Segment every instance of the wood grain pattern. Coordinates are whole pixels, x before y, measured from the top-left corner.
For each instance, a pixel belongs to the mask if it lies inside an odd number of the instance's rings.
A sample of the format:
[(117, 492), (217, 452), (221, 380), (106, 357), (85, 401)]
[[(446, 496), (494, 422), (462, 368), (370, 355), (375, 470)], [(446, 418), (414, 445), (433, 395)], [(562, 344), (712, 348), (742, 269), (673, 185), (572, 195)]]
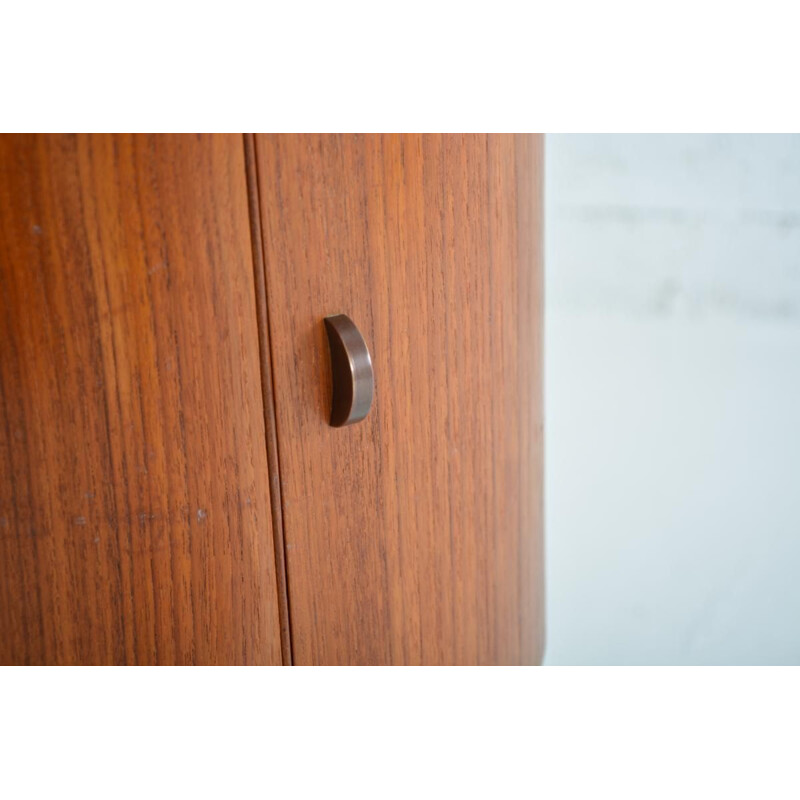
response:
[(242, 137), (3, 136), (0, 145), (0, 662), (33, 664), (281, 663), (279, 626), (244, 157)]
[[(542, 147), (540, 137), (466, 135), (258, 136), (256, 144), (274, 382), (294, 663), (429, 664), (535, 663), (541, 659), (543, 638), (542, 573), (542, 317), (541, 223)], [(328, 427), (330, 380), (323, 316), (348, 313), (365, 336), (372, 353), (376, 383), (374, 407), (365, 421), (340, 430)]]

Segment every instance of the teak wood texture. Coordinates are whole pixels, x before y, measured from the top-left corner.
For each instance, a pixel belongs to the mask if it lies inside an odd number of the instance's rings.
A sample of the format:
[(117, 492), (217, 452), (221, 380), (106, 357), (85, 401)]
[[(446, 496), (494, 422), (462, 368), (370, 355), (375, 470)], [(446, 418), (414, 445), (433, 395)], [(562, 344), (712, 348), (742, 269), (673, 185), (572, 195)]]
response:
[[(543, 643), (542, 564), (542, 391), (541, 138), (533, 136), (435, 135), (258, 135), (255, 140), (282, 505), (293, 659), (298, 664), (510, 664), (539, 662)], [(367, 419), (346, 428), (330, 428), (330, 370), (323, 318), (341, 312), (351, 317), (365, 337), (373, 358), (376, 391)]]
[(244, 144), (242, 136), (114, 136), (2, 136), (0, 145), (0, 662), (24, 664), (281, 663), (279, 604), (274, 551)]
[[(537, 663), (542, 653), (542, 138), (524, 135), (248, 135), (242, 136), (0, 136), (0, 663), (33, 664), (498, 664)], [(331, 373), (324, 317), (349, 315), (367, 340), (374, 369), (374, 401), (365, 420), (343, 428), (330, 427)]]

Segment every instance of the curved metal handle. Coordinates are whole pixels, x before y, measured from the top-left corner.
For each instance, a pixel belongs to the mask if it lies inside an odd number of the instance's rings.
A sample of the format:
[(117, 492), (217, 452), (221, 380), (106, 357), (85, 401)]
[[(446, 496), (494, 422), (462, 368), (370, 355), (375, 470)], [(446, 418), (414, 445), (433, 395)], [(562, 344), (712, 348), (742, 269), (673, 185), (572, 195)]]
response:
[(330, 350), (332, 381), (332, 403), (330, 425), (334, 427), (340, 427), (360, 421), (366, 416), (370, 409), (373, 397), (374, 381), (371, 358), (366, 344), (360, 332), (350, 318), (343, 314), (324, 318)]

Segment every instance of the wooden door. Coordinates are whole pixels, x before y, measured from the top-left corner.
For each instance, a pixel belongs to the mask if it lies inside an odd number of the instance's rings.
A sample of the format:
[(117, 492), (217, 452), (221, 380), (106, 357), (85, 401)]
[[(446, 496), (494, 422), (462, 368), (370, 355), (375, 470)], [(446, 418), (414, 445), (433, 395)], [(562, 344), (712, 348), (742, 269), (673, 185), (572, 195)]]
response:
[[(293, 660), (300, 664), (436, 664), (535, 663), (542, 653), (542, 403), (541, 138), (529, 136), (443, 135), (258, 136), (255, 141), (269, 330)], [(367, 419), (346, 429), (329, 427), (330, 380), (324, 316), (347, 313), (362, 331), (371, 350), (375, 375), (375, 401)]]
[(281, 663), (279, 603), (273, 543), (256, 304), (243, 139), (239, 136), (6, 136), (0, 137), (0, 663), (33, 664)]
[[(540, 660), (542, 644), (541, 139), (528, 136), (0, 136), (0, 663), (369, 663), (531, 663)], [(374, 406), (365, 420), (346, 429), (329, 427), (330, 370), (323, 318), (338, 312), (353, 317), (372, 351), (376, 382)]]

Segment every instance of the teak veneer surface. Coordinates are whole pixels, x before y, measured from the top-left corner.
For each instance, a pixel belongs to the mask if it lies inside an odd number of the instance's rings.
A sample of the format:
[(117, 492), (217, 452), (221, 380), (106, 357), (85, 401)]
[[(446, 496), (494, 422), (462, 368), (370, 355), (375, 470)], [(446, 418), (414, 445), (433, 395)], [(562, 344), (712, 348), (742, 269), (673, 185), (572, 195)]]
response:
[[(542, 654), (542, 404), (541, 137), (498, 135), (0, 136), (0, 663), (363, 663), (536, 663)], [(329, 427), (330, 377), (323, 317), (338, 313), (351, 315), (371, 347), (376, 382), (373, 409), (364, 421), (345, 429)]]
[[(273, 379), (293, 657), (300, 664), (507, 664), (539, 662), (543, 643), (542, 562), (542, 137), (523, 135), (257, 135), (255, 141)], [(375, 400), (366, 420), (347, 428), (330, 428), (330, 380), (324, 316), (349, 314), (366, 338), (375, 368)]]
[(282, 663), (244, 147), (242, 136), (24, 136), (0, 136), (0, 663), (33, 664)]

